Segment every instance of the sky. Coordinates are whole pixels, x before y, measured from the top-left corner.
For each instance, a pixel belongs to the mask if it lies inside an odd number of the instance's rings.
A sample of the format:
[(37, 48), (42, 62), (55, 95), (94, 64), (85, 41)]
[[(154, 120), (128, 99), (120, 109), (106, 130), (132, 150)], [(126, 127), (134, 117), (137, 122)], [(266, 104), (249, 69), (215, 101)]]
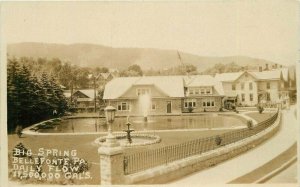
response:
[(116, 47), (130, 47), (147, 48), (174, 49), (202, 56), (229, 56), (240, 55), (266, 59), (278, 63), (293, 64), (297, 61), (299, 40), (298, 36), (299, 20), (298, 10), (299, 6), (297, 0), (235, 0), (215, 0), (211, 1), (187, 2), (66, 2), (25, 2), (3, 3), (1, 14), (3, 30), (2, 36), (7, 43), (30, 42), (40, 42), (69, 44), (76, 43), (90, 43)]

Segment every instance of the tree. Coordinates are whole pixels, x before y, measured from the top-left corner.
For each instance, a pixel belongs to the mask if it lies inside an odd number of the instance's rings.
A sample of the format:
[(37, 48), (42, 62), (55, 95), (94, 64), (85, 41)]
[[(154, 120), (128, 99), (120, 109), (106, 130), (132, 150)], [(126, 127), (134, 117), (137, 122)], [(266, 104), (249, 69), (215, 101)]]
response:
[(16, 57), (12, 59), (8, 59), (7, 74), (7, 101), (8, 121), (7, 125), (8, 132), (14, 132), (17, 126), (18, 129), (26, 127), (34, 123), (50, 118), (53, 110), (57, 109), (62, 115), (66, 109), (67, 110), (66, 98), (64, 97), (63, 92), (53, 77), (51, 80), (46, 73), (42, 73), (40, 80), (34, 75), (30, 72), (28, 67), (24, 63), (21, 67)]
[(110, 70), (106, 67), (103, 67), (99, 68), (101, 67), (97, 67), (93, 70), (95, 74), (104, 73), (108, 73), (109, 71)]
[(69, 109), (68, 108), (67, 100), (63, 93), (63, 91), (58, 84), (57, 84), (55, 79), (53, 78), (55, 77), (51, 77), (49, 81), (51, 89), (52, 89), (52, 93), (53, 97), (52, 96), (52, 101), (56, 107), (54, 110), (55, 110), (59, 113), (57, 114), (64, 114), (65, 110)]
[(12, 58), (14, 59), (8, 59), (7, 74), (7, 109), (8, 117), (7, 115), (8, 121), (8, 126), (7, 128), (9, 132), (11, 132), (15, 129), (19, 122), (18, 119), (20, 106), (21, 106), (19, 98), (19, 93), (20, 89), (17, 85), (19, 77), (19, 70), (20, 68), (16, 58)]
[(143, 72), (140, 66), (136, 64), (129, 66), (127, 70), (129, 74), (135, 74), (139, 76), (142, 76), (143, 74)]

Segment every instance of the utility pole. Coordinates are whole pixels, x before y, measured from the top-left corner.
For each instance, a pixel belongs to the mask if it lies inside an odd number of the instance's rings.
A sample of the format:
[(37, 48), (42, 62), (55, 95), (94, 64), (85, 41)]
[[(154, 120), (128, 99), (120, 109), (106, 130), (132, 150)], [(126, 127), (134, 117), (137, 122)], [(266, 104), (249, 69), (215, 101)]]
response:
[(97, 103), (97, 99), (96, 86), (96, 82), (100, 76), (100, 75), (99, 73), (96, 77), (94, 74), (91, 74), (87, 77), (90, 78), (88, 79), (93, 78), (93, 82), (94, 86), (93, 84), (94, 88), (94, 111), (96, 114)]
[(96, 94), (96, 78), (94, 75), (94, 111), (96, 114), (96, 102), (97, 101)]

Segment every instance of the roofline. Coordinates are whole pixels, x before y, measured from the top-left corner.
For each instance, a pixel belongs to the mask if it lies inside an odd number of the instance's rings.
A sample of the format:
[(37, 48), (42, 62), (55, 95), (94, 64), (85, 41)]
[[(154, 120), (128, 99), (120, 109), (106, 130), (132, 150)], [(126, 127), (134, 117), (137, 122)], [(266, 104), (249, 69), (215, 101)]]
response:
[[(138, 97), (126, 97), (122, 98), (118, 97), (120, 98), (108, 99), (107, 98), (105, 99), (103, 97), (103, 100), (109, 100), (113, 101), (111, 100), (117, 100), (115, 101), (119, 100), (123, 100), (127, 99), (128, 100), (138, 100)], [(185, 96), (183, 97), (155, 97), (150, 99), (180, 99), (187, 98)]]
[[(92, 98), (90, 97), (84, 93), (82, 92), (80, 91), (82, 90), (78, 90), (74, 92), (73, 95), (77, 92), (79, 91), (83, 94), (89, 98)], [(91, 90), (92, 90), (92, 89), (91, 88)]]

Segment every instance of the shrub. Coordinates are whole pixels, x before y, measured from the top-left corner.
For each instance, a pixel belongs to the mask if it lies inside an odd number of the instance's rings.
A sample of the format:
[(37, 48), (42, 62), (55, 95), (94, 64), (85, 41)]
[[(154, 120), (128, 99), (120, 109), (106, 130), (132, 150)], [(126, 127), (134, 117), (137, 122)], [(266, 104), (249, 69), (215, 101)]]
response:
[(22, 126), (18, 125), (16, 128), (16, 134), (17, 134), (20, 139), (22, 135), (22, 130), (23, 130)]
[(234, 110), (236, 109), (236, 106), (235, 105), (231, 105), (231, 109)]
[(264, 108), (262, 106), (258, 106), (257, 108), (260, 114), (264, 111)]
[(222, 107), (220, 107), (219, 110), (219, 112), (223, 112), (224, 111)]
[(13, 149), (13, 156), (16, 157), (27, 157), (28, 155), (27, 156), (28, 152), (28, 149), (21, 143), (17, 144)]
[(193, 109), (190, 105), (188, 108), (188, 112), (191, 113), (192, 113)]
[(248, 120), (247, 122), (247, 126), (249, 130), (252, 130), (253, 128), (253, 121), (252, 120)]
[(215, 139), (216, 146), (217, 144), (218, 146), (221, 145), (222, 139), (220, 136), (216, 136)]

